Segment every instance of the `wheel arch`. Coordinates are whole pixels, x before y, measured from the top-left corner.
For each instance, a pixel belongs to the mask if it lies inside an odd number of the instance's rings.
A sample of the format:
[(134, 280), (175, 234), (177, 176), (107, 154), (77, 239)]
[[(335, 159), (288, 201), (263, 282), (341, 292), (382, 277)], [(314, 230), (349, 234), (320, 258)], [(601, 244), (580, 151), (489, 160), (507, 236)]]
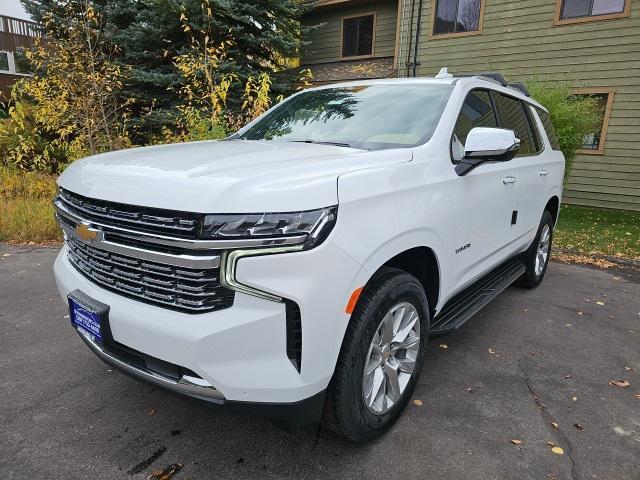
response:
[(553, 218), (554, 224), (556, 224), (559, 215), (560, 203), (560, 198), (556, 195), (554, 195), (549, 198), (543, 210), (549, 211)]
[(441, 267), (440, 261), (435, 249), (424, 245), (405, 245), (403, 248), (387, 251), (385, 256), (378, 256), (377, 261), (374, 265), (369, 264), (367, 269), (370, 273), (369, 277), (363, 287), (364, 289), (374, 281), (381, 271), (387, 268), (395, 268), (406, 272), (416, 277), (424, 288), (428, 300), (430, 313), (433, 318), (441, 295), (442, 282)]

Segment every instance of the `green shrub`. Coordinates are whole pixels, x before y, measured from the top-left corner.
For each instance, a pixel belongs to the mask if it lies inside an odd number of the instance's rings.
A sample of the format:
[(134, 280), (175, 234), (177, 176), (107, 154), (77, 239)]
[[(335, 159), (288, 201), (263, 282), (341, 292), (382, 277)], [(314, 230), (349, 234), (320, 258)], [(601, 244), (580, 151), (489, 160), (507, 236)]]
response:
[(594, 132), (598, 127), (600, 119), (596, 100), (588, 96), (577, 96), (571, 94), (571, 88), (567, 83), (561, 82), (552, 83), (535, 80), (527, 82), (527, 86), (532, 97), (545, 107), (548, 111), (559, 141), (560, 147), (566, 159), (566, 165), (565, 176), (570, 172), (572, 163), (582, 146), (585, 135)]

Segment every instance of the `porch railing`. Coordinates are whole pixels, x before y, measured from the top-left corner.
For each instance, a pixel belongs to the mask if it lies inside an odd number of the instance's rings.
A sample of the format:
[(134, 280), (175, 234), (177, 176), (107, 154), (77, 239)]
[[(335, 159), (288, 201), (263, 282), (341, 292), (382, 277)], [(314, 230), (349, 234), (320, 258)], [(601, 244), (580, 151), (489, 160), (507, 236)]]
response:
[(21, 48), (28, 48), (32, 46), (35, 38), (41, 36), (41, 29), (37, 23), (17, 18), (0, 15), (0, 50), (11, 51), (15, 51)]

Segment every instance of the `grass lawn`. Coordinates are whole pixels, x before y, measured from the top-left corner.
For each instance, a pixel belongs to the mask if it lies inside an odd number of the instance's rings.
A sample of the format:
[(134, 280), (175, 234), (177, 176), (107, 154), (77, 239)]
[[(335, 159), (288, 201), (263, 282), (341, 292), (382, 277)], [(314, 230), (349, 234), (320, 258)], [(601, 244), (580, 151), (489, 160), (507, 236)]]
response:
[(555, 232), (554, 245), (558, 248), (569, 250), (585, 255), (599, 254), (636, 259), (640, 259), (640, 213), (636, 212), (613, 210), (567, 205), (563, 205)]

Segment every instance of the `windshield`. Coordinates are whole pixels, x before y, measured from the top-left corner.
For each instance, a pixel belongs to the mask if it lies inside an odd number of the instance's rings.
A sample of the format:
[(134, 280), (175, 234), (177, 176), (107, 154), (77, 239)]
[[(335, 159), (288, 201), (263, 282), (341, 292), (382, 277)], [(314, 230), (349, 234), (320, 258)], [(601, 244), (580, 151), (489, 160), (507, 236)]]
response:
[(248, 140), (280, 140), (284, 141), (334, 144), (361, 149), (378, 149), (414, 146), (426, 142), (433, 134), (453, 87), (448, 85), (401, 84), (381, 84), (364, 86), (328, 88), (303, 92), (284, 102), (242, 133), (233, 137)]

